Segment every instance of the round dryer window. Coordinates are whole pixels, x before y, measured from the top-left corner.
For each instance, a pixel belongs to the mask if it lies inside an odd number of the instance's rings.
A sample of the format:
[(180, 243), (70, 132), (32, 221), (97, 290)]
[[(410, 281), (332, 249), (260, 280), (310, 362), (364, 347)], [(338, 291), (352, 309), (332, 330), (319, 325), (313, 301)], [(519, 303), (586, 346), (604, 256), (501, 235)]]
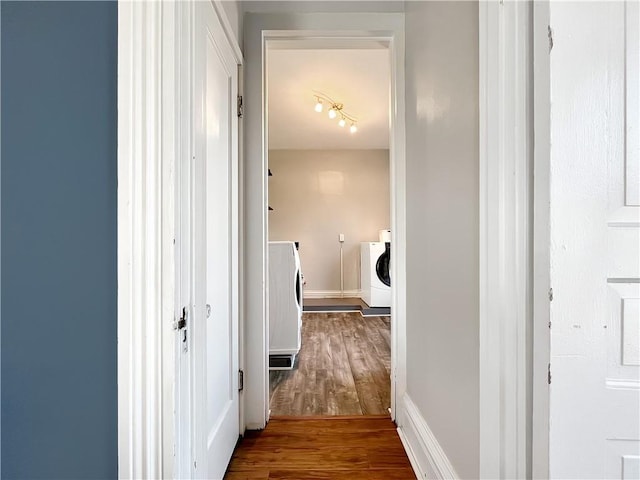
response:
[(390, 271), (390, 243), (386, 241), (385, 246), (385, 251), (381, 254), (376, 263), (376, 272), (379, 279), (383, 284), (387, 286), (391, 286)]

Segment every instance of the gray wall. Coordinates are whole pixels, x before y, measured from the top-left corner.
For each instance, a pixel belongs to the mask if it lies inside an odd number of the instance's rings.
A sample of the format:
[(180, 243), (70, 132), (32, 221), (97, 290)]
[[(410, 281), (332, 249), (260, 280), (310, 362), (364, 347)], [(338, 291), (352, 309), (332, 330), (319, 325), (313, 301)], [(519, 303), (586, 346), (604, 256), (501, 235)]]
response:
[(346, 291), (360, 289), (360, 241), (378, 241), (378, 231), (390, 227), (390, 214), (389, 150), (271, 150), (269, 154), (269, 166), (273, 174), (269, 179), (269, 204), (275, 209), (269, 213), (269, 240), (299, 241), (302, 270), (305, 276), (307, 290), (340, 291), (340, 252), (339, 233), (346, 234), (343, 247), (344, 265), (344, 287)]
[(406, 2), (406, 13), (407, 243), (407, 387), (409, 396), (420, 410), (459, 475), (464, 478), (479, 478), (479, 303), (478, 110), (478, 7), (476, 2)]
[(117, 133), (116, 128), (117, 6), (116, 2), (1, 2), (2, 132), (1, 225), (2, 229), (1, 356), (2, 473), (4, 478), (116, 478), (117, 472), (116, 292), (116, 203)]

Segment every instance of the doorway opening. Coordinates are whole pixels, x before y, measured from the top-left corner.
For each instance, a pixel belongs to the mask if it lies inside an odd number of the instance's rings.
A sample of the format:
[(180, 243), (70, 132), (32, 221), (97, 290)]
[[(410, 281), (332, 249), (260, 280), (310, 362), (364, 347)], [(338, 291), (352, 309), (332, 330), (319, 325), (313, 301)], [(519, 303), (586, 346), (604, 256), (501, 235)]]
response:
[(388, 47), (379, 45), (356, 49), (351, 45), (323, 45), (299, 40), (294, 42), (275, 42), (267, 45), (265, 60), (267, 131), (268, 212), (269, 372), (269, 409), (272, 416), (388, 415), (391, 405), (391, 302), (393, 286), (390, 273), (391, 243), (391, 193), (389, 139), (391, 65)]
[(386, 45), (368, 43), (367, 48), (300, 40), (295, 42), (269, 42), (265, 54), (267, 166), (268, 258), (269, 407), (271, 416), (313, 416), (390, 415), (391, 401), (391, 310), (393, 282), (390, 269), (392, 252), (391, 231), (392, 186), (391, 181), (390, 140), (391, 57)]
[[(396, 419), (398, 400), (403, 398), (406, 388), (406, 321), (405, 278), (406, 236), (405, 175), (404, 41), (404, 17), (400, 14), (345, 14), (343, 15), (323, 14), (282, 16), (262, 15), (248, 16), (245, 27), (244, 102), (247, 106), (243, 132), (245, 140), (244, 199), (245, 218), (244, 227), (244, 273), (245, 277), (244, 302), (244, 357), (245, 379), (243, 394), (244, 414), (241, 418), (246, 429), (264, 429), (269, 419), (269, 346), (268, 215), (268, 183), (277, 176), (268, 177), (268, 110), (266, 59), (268, 51), (275, 48), (364, 49), (374, 48), (386, 50), (391, 62), (391, 85), (389, 97), (389, 128), (391, 139), (389, 143), (391, 212), (390, 216), (391, 244), (390, 276), (394, 284), (392, 291), (391, 310), (393, 317), (390, 328), (391, 348), (391, 418)], [(315, 100), (312, 96), (310, 107), (313, 112)], [(252, 104), (262, 107), (249, 109)]]

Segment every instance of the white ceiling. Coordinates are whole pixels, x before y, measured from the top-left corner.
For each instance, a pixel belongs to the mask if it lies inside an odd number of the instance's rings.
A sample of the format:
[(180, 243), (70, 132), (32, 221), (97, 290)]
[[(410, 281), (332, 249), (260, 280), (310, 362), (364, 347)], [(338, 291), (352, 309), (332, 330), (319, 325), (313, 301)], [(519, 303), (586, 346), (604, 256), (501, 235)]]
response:
[[(390, 69), (387, 49), (350, 50), (346, 49), (276, 49), (268, 51), (267, 64), (269, 149), (389, 149), (389, 95)], [(315, 112), (314, 90), (323, 92), (335, 101), (343, 104), (345, 112), (358, 119), (358, 131), (352, 135), (349, 131), (349, 125), (343, 128), (339, 127), (337, 120), (328, 119), (326, 106), (322, 113)]]

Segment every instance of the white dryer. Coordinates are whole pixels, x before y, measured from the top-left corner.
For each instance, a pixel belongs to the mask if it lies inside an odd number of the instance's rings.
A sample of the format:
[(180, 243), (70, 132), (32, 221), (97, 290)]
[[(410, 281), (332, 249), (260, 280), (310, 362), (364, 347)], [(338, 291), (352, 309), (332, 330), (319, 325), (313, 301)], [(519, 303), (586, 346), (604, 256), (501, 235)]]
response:
[(391, 307), (391, 301), (390, 254), (390, 242), (363, 242), (361, 245), (361, 286), (362, 292), (361, 299), (371, 307)]
[(274, 370), (291, 369), (301, 346), (302, 298), (302, 277), (298, 252), (294, 242), (284, 241), (269, 242), (269, 343), (270, 369)]

